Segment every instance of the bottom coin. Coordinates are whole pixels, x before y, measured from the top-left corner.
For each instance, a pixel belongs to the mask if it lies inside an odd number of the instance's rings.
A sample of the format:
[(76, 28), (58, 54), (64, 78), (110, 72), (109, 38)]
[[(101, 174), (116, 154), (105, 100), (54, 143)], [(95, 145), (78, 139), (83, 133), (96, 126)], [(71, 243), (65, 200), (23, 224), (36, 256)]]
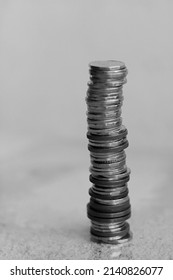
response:
[(127, 242), (131, 241), (132, 237), (132, 233), (131, 232), (127, 233), (124, 237), (118, 239), (118, 237), (114, 236), (116, 237), (105, 237), (97, 236), (91, 233), (91, 241), (93, 241), (99, 243), (104, 243), (117, 245), (118, 244), (123, 244)]
[(127, 234), (129, 231), (129, 224), (127, 223), (123, 226), (118, 228), (110, 229), (108, 227), (106, 231), (106, 229), (104, 230), (99, 228), (95, 229), (92, 225), (90, 230), (91, 234), (92, 234), (96, 236), (103, 237), (115, 237), (116, 235), (117, 239), (118, 239), (122, 238), (127, 235)]

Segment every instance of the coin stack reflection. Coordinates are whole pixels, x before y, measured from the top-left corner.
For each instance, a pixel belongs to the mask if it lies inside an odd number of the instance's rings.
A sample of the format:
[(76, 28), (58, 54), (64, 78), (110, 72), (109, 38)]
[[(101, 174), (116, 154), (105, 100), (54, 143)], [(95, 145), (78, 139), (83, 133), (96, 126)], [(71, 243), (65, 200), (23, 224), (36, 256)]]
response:
[(129, 200), (127, 183), (129, 180), (130, 170), (126, 165), (126, 155), (124, 150), (128, 147), (127, 130), (122, 124), (121, 111), (123, 100), (123, 91), (122, 93), (123, 84), (126, 83), (127, 69), (124, 63), (112, 60), (110, 61), (97, 61), (89, 63), (90, 80), (88, 84), (87, 97), (86, 95), (88, 128), (87, 137), (89, 142), (88, 147), (90, 154), (91, 163), (90, 172), (90, 180), (93, 185), (89, 190), (90, 200), (87, 206), (87, 213), (88, 217), (91, 221), (91, 236), (94, 241), (115, 244), (126, 242), (131, 238), (129, 226), (127, 222), (131, 214), (131, 209)]

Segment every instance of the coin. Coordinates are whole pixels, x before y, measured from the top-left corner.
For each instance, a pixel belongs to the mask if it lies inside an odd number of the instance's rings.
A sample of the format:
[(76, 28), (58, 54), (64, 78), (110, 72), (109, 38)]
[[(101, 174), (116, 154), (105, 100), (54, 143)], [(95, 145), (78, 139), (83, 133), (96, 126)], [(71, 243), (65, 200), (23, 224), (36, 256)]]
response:
[(118, 228), (117, 230), (117, 228), (109, 230), (98, 230), (93, 227), (91, 227), (91, 231), (90, 229), (91, 234), (98, 236), (107, 237), (112, 237), (116, 236), (117, 238), (117, 236), (121, 237), (126, 236), (126, 235), (129, 231), (129, 225), (130, 224), (126, 223), (128, 225)]
[(111, 151), (112, 152), (118, 152), (123, 150), (128, 147), (129, 144), (127, 140), (125, 142), (120, 145), (116, 147), (103, 148), (95, 147), (94, 147), (89, 144), (88, 146), (88, 150), (92, 152), (102, 153), (106, 153)]
[(116, 236), (114, 237), (101, 237), (97, 235), (91, 234), (91, 240), (95, 242), (102, 243), (115, 244), (113, 245), (121, 244), (131, 241), (132, 237), (132, 233), (127, 233), (126, 235), (121, 238), (117, 238)]
[(125, 137), (127, 134), (128, 133), (126, 128), (123, 126), (121, 126), (120, 130), (115, 133), (117, 134), (110, 136), (112, 135), (106, 136), (100, 136), (94, 135), (90, 133), (87, 133), (87, 138), (92, 140), (101, 141), (108, 141), (120, 139)]
[(120, 180), (104, 180), (104, 181), (99, 178), (100, 179), (96, 178), (95, 178), (91, 175), (90, 174), (89, 178), (91, 182), (95, 184), (100, 186), (104, 186), (107, 185), (107, 186), (115, 188), (115, 187), (124, 186), (124, 184), (128, 182), (130, 178), (131, 177), (127, 176)]
[(131, 214), (129, 213), (128, 215), (116, 218), (106, 218), (100, 217), (102, 218), (98, 217), (92, 216), (88, 213), (88, 218), (92, 220), (92, 221), (96, 221), (100, 223), (108, 223), (106, 224), (112, 223), (116, 223), (123, 222), (130, 218)]
[(105, 200), (112, 200), (120, 198), (122, 198), (128, 195), (128, 190), (126, 187), (125, 191), (116, 193), (117, 192), (112, 193), (112, 191), (110, 195), (109, 193), (103, 194), (103, 193), (101, 194), (97, 192), (94, 191), (93, 188), (90, 188), (89, 191), (90, 196), (95, 198), (99, 198)]
[(94, 61), (89, 63), (89, 64), (90, 69), (97, 70), (95, 71), (102, 70), (118, 70), (123, 69), (125, 68), (125, 64), (123, 62), (114, 60), (109, 60), (105, 61)]
[(130, 206), (127, 208), (123, 210), (121, 208), (119, 211), (115, 212), (104, 212), (96, 211), (94, 208), (93, 210), (89, 204), (87, 208), (88, 212), (88, 213), (90, 216), (104, 218), (116, 218), (123, 217), (129, 214), (130, 214), (131, 207)]
[(127, 190), (128, 188), (127, 189), (127, 184), (126, 182), (123, 186), (117, 187), (113, 188), (115, 187), (110, 188), (110, 187), (106, 185), (102, 186), (94, 185), (93, 183), (93, 185), (90, 189), (96, 193), (104, 195), (104, 194), (112, 196), (115, 194), (113, 193), (118, 194), (119, 194)]
[[(122, 211), (128, 208), (130, 205), (129, 197), (127, 196), (126, 200), (125, 198), (120, 200), (121, 199), (117, 199), (115, 203), (115, 201), (113, 201), (112, 205), (103, 204), (101, 203), (97, 203), (99, 202), (93, 199), (95, 198), (90, 198), (90, 200), (89, 204), (91, 208), (102, 213), (113, 213), (117, 212)], [(111, 202), (112, 202), (112, 200), (108, 201)]]

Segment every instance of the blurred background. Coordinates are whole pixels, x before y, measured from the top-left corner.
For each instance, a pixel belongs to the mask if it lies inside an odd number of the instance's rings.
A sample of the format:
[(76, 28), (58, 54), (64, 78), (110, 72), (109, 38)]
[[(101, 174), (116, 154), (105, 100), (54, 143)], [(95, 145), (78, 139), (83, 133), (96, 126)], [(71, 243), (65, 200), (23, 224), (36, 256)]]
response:
[[(53, 219), (50, 229), (54, 226), (59, 235), (59, 229), (56, 225), (57, 213), (61, 213), (61, 222), (67, 216), (65, 210), (61, 211), (57, 205), (65, 195), (65, 189), (71, 197), (68, 201), (68, 216), (71, 210), (83, 213), (77, 220), (82, 222), (85, 229), (86, 219), (85, 206), (89, 198), (87, 191), (90, 185), (88, 181), (89, 155), (87, 148), (86, 129), (86, 110), (85, 97), (89, 78), (88, 63), (93, 60), (103, 60), (112, 59), (124, 61), (129, 71), (124, 89), (123, 122), (129, 132), (128, 138), (130, 143), (127, 153), (129, 165), (132, 169), (131, 190), (131, 200), (134, 206), (134, 213), (144, 213), (140, 205), (153, 209), (155, 194), (160, 192), (160, 200), (155, 198), (156, 205), (168, 205), (169, 195), (163, 199), (166, 188), (170, 183), (172, 160), (173, 138), (172, 126), (173, 116), (172, 104), (173, 100), (172, 85), (173, 39), (173, 20), (172, 16), (173, 4), (172, 0), (139, 0), (124, 1), (118, 0), (97, 0), (93, 1), (75, 0), (0, 0), (0, 132), (1, 178), (1, 225), (4, 230), (4, 235), (0, 237), (1, 244), (4, 249), (1, 258), (16, 257), (27, 258), (23, 252), (17, 256), (18, 248), (23, 248), (30, 238), (25, 240), (12, 251), (13, 237), (10, 233), (7, 241), (5, 232), (13, 225), (18, 237), (21, 228), (29, 227), (31, 232), (39, 226), (44, 229), (48, 225), (45, 221)], [(29, 245), (28, 258), (39, 257), (48, 258), (48, 253), (41, 250), (37, 255), (33, 248), (36, 241), (32, 242), (33, 247)], [(61, 256), (49, 252), (49, 256), (53, 258), (67, 258), (66, 247), (61, 250)], [(134, 220), (134, 228), (140, 228), (138, 221), (142, 214)], [(147, 258), (142, 252), (132, 257)], [(95, 258), (90, 255), (83, 254), (83, 258)], [(71, 255), (71, 258), (79, 258), (78, 253)], [(88, 227), (81, 232), (88, 234)], [(166, 193), (172, 193), (169, 188)], [(50, 249), (54, 252), (56, 246)], [(74, 249), (75, 241), (71, 247)], [(52, 235), (49, 231), (47, 236)], [(155, 187), (159, 188), (153, 191)]]
[(48, 134), (57, 137), (65, 138), (80, 142), (85, 140), (86, 125), (85, 104), (86, 84), (89, 78), (88, 71), (88, 63), (93, 60), (115, 59), (124, 61), (129, 69), (128, 83), (124, 88), (124, 100), (123, 114), (124, 122), (129, 131), (131, 146), (162, 148), (166, 146), (172, 149), (173, 143), (173, 134), (171, 129), (173, 112), (172, 107), (172, 82), (173, 41), (172, 37), (173, 27), (172, 11), (173, 3), (169, 0), (163, 1), (159, 0), (143, 1), (116, 1), (112, 0), (106, 1), (85, 1), (77, 0), (73, 1), (37, 0), (19, 0), (11, 1), (0, 1), (1, 20), (0, 25), (0, 73), (1, 81), (0, 85), (1, 103), (1, 132), (31, 137), (36, 134), (44, 137)]

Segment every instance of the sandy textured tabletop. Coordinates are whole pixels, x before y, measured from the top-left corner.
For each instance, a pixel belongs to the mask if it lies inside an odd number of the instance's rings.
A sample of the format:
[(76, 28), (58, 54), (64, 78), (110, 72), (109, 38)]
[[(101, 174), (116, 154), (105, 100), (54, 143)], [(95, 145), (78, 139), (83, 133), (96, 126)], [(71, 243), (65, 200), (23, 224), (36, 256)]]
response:
[(173, 208), (172, 199), (173, 195), (172, 180), (172, 156), (168, 153), (156, 152), (148, 150), (144, 151), (134, 151), (129, 149), (127, 156), (127, 162), (132, 171), (131, 179), (129, 183), (130, 196), (132, 207), (132, 216), (130, 223), (133, 236), (131, 243), (121, 246), (97, 244), (90, 241), (89, 230), (90, 223), (86, 216), (86, 205), (89, 199), (88, 190), (90, 186), (88, 179), (89, 156), (85, 144), (79, 145), (56, 139), (47, 141), (40, 140), (27, 142), (17, 139), (8, 140), (1, 138), (1, 173), (0, 196), (0, 259), (173, 259)]

